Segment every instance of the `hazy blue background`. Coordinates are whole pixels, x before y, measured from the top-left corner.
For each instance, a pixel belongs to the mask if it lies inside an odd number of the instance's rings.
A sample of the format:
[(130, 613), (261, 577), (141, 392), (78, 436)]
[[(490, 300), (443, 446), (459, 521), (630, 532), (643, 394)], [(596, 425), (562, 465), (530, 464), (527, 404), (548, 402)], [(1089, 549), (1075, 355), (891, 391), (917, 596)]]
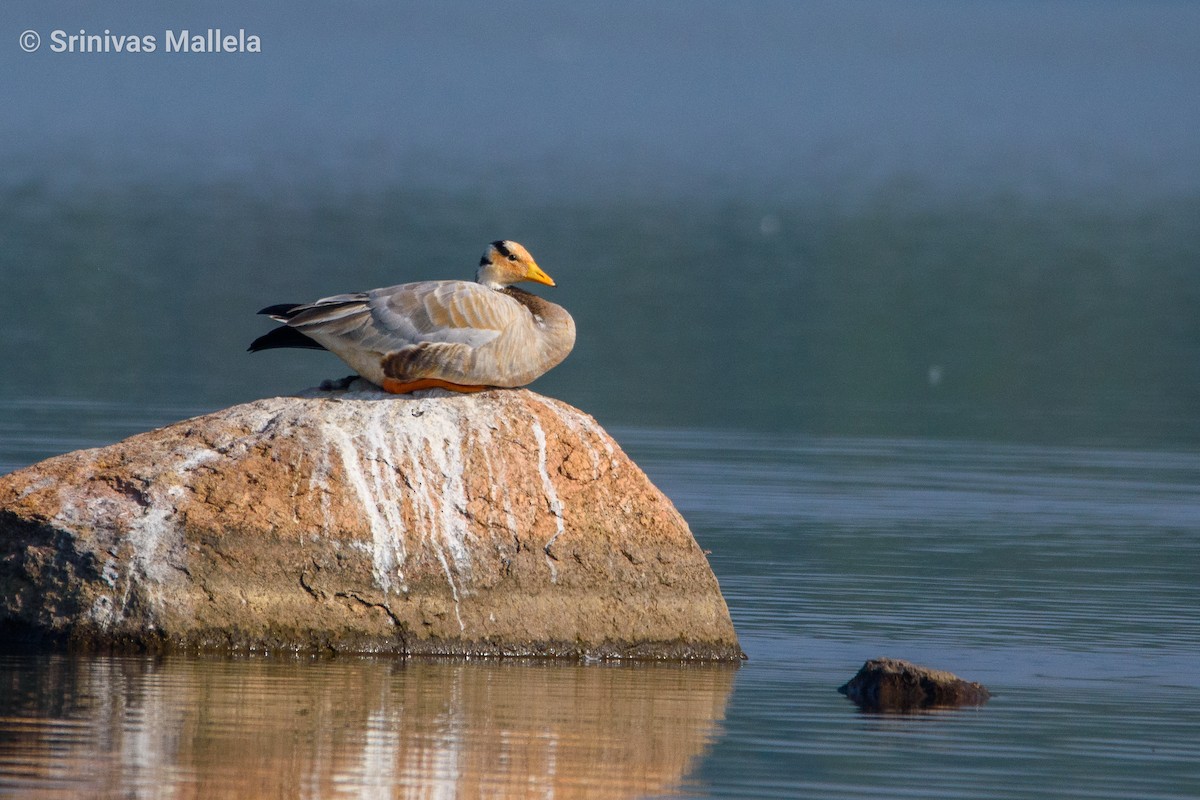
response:
[[(1200, 4), (1166, 2), (956, 2), (190, 3), (7, 1), (0, 5), (0, 472), (226, 405), (293, 391), (348, 371), (327, 353), (243, 351), (270, 324), (253, 313), (262, 306), (419, 279), (471, 277), (485, 243), (504, 236), (525, 243), (560, 286), (543, 291), (576, 315), (577, 350), (534, 387), (594, 414), (676, 503), (710, 557), (750, 661), (737, 673), (727, 708), (718, 702), (711, 749), (694, 763), (680, 792), (693, 797), (1194, 797), (1199, 773), (1196, 671), (1200, 494)], [(293, 709), (300, 683), (325, 697), (345, 695), (339, 663), (289, 661), (288, 681), (265, 683), (253, 662), (177, 660), (180, 669), (86, 656), (72, 661), (2, 660), (13, 689), (0, 726), (0, 788), (93, 787), (99, 775), (130, 791), (204, 780), (274, 784), (280, 771), (364, 757), (366, 790), (394, 791), (396, 754), (379, 744), (411, 741), (428, 724), (456, 743), (494, 735), (492, 706), (470, 714), (392, 660), (362, 666), (363, 686), (385, 686), (381, 716), (333, 716), (277, 734), (256, 720), (221, 729), (223, 707)], [(885, 719), (859, 714), (833, 689), (877, 655), (905, 657), (985, 682), (996, 696), (978, 712)], [(262, 54), (165, 54), (163, 31), (214, 27), (261, 36)], [(48, 53), (53, 29), (159, 37), (156, 54)], [(625, 694), (600, 696), (617, 737), (659, 692), (637, 668)], [(585, 701), (593, 670), (566, 668), (562, 685)], [(520, 760), (497, 768), (515, 787), (531, 785)], [(22, 53), (18, 37), (29, 28), (42, 34), (41, 51)], [(196, 763), (174, 751), (215, 740)], [(517, 671), (529, 692), (546, 670)], [(605, 759), (616, 783), (634, 766)], [(175, 706), (205, 724), (176, 725)], [(451, 686), (480, 684), (478, 669)]]
[[(6, 2), (0, 12), (0, 349), (0, 398), (159, 402), (207, 408), (299, 388), (344, 371), (331, 357), (309, 353), (243, 354), (245, 344), (268, 326), (252, 313), (263, 305), (429, 277), (469, 277), (485, 242), (502, 236), (524, 242), (561, 286), (547, 293), (575, 313), (581, 334), (575, 355), (536, 385), (593, 413), (606, 423), (1193, 446), (1200, 438), (1200, 271), (1200, 6), (1166, 2), (714, 2), (165, 4), (152, 2)], [(212, 28), (260, 35), (262, 54), (165, 54), (163, 30)], [(49, 53), (53, 29), (157, 36), (155, 54)], [(28, 55), (17, 44), (25, 28), (42, 34), (42, 50)]]

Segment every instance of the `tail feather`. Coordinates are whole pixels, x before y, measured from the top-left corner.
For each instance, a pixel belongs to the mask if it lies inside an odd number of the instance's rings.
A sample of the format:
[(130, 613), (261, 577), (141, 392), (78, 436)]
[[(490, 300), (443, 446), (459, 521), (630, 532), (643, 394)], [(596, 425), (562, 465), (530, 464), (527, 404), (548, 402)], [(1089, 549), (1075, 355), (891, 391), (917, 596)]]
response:
[(276, 304), (261, 309), (258, 313), (285, 324), (254, 340), (248, 348), (249, 352), (278, 348), (299, 348), (325, 350), (325, 347), (298, 330), (303, 327), (319, 328), (323, 325), (343, 320), (352, 320), (356, 317), (367, 312), (368, 295), (364, 293), (331, 296), (309, 304)]

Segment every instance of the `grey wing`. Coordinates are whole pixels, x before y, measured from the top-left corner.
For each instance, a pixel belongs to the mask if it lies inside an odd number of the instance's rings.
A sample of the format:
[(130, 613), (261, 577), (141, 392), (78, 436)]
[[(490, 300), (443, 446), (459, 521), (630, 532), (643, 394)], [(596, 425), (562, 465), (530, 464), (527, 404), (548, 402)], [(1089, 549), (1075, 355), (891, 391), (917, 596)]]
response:
[(413, 344), (426, 343), (460, 344), (475, 349), (488, 344), (528, 313), (519, 303), (500, 293), (475, 283), (463, 281), (429, 281), (376, 290), (370, 293), (369, 303), (375, 332), (366, 338), (378, 340), (385, 351)]
[(459, 281), (413, 283), (374, 290), (365, 294), (332, 296), (297, 311), (287, 324), (335, 353), (365, 377), (378, 383), (389, 377), (400, 379), (435, 377), (462, 383), (500, 383), (504, 379), (495, 354), (484, 356), (494, 348), (484, 348), (503, 335), (511, 350), (513, 335), (524, 324), (532, 325), (532, 316), (518, 301), (478, 284)]

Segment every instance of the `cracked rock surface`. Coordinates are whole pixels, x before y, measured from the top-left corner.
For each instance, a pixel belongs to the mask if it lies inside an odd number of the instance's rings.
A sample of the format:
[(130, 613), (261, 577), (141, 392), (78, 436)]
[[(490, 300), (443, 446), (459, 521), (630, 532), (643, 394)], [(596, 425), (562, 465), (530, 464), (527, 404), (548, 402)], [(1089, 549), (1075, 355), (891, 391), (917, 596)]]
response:
[(707, 560), (678, 511), (591, 417), (566, 404), (520, 389), (457, 395), (436, 390), (396, 398), (358, 384), (347, 389), (260, 400), (181, 422), (106, 447), (60, 455), (0, 478), (0, 631), (4, 640), (31, 639), (105, 648), (264, 649), (490, 655), (734, 659), (742, 657), (727, 609)]

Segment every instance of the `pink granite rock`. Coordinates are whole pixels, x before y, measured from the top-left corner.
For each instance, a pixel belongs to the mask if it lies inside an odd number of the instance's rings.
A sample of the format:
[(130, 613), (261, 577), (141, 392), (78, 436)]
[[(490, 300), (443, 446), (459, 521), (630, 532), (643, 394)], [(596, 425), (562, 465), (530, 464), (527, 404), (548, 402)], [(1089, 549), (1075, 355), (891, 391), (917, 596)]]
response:
[(138, 435), (113, 445), (59, 456), (0, 478), (0, 627), (11, 637), (65, 640), (78, 645), (216, 649), (247, 648), (454, 654), (736, 659), (742, 653), (715, 577), (680, 514), (593, 418), (565, 404), (522, 389), (455, 395), (437, 390), (404, 397), (354, 387), (348, 391), (314, 391), (245, 404)]

